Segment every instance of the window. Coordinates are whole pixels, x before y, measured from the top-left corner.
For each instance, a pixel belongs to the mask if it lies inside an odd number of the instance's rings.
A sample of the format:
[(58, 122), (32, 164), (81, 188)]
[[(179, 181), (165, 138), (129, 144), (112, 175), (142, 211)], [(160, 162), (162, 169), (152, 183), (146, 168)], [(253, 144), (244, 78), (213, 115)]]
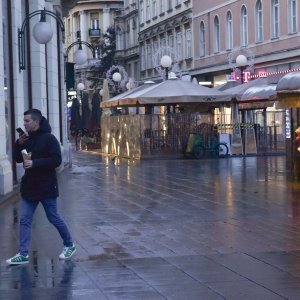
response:
[(162, 35), (160, 38), (160, 47), (163, 48), (161, 47), (166, 47), (166, 38)]
[(123, 50), (124, 48), (124, 39), (123, 35), (122, 30), (118, 27), (116, 31), (116, 49), (119, 50)]
[(261, 0), (258, 0), (256, 4), (256, 41), (259, 42), (263, 41), (263, 13), (262, 4)]
[(175, 0), (175, 4), (176, 6), (180, 4), (181, 4), (181, 0)]
[(90, 25), (91, 27), (89, 28), (94, 29), (99, 29), (99, 17), (97, 13), (92, 13), (90, 16)]
[(132, 21), (132, 29), (135, 30), (136, 30), (137, 26), (136, 25), (136, 21), (134, 18)]
[(220, 50), (220, 25), (218, 16), (215, 16), (214, 21), (214, 52), (219, 52)]
[[(158, 41), (156, 38), (153, 42), (153, 58), (157, 52), (159, 47), (158, 46)], [(155, 66), (153, 67), (157, 67), (159, 65), (157, 61), (153, 62), (155, 63)]]
[(157, 0), (152, 0), (153, 7), (152, 5), (153, 11), (153, 17), (157, 16)]
[(126, 30), (128, 34), (130, 31), (130, 21), (128, 20), (126, 24)]
[(205, 29), (204, 22), (201, 22), (200, 25), (200, 56), (205, 56), (206, 53), (205, 52), (206, 45), (205, 34)]
[(245, 46), (244, 47), (248, 45), (248, 21), (247, 10), (245, 6), (243, 6), (241, 10), (241, 42), (241, 46)]
[(145, 56), (145, 47), (143, 44), (141, 47), (141, 69), (142, 71), (146, 69)]
[(140, 3), (140, 22), (141, 24), (144, 23), (145, 19), (144, 21), (144, 4), (142, 0)]
[(146, 20), (149, 20), (151, 17), (150, 4), (150, 0), (146, 0)]
[(164, 6), (165, 0), (160, 0), (160, 13), (163, 13), (165, 11), (165, 7)]
[(227, 13), (226, 20), (227, 33), (226, 46), (227, 49), (232, 49), (233, 47), (233, 25), (232, 14), (229, 10)]
[(136, 45), (137, 43), (137, 34), (136, 30), (137, 31), (136, 21), (134, 18), (132, 21), (132, 36), (133, 40), (132, 38), (133, 45)]
[(168, 40), (168, 46), (173, 49), (174, 49), (174, 36), (173, 35), (169, 35)]
[(272, 38), (278, 38), (279, 36), (279, 0), (272, 0), (271, 5), (271, 26)]
[(152, 46), (150, 42), (147, 45), (147, 69), (150, 69), (152, 66)]
[(172, 0), (168, 0), (168, 10), (172, 9)]
[(289, 31), (289, 33), (296, 33), (297, 31), (297, 1), (295, 0), (289, 0), (288, 9)]
[(186, 58), (188, 58), (192, 57), (192, 34), (191, 29), (187, 29), (186, 32)]
[(177, 32), (177, 51), (178, 59), (181, 60), (182, 60), (182, 34), (181, 32)]

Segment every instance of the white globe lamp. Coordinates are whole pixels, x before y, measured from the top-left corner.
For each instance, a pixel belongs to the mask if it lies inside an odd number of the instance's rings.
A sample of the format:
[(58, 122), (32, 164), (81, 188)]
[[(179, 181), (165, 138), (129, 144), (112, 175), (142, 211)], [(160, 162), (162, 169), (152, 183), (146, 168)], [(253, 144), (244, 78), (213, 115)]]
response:
[(163, 57), (162, 55), (161, 62), (161, 66), (165, 68), (170, 68), (172, 64), (172, 60), (170, 56), (166, 55), (164, 55)]
[(102, 95), (103, 97), (103, 89), (100, 89), (99, 93), (101, 97)]
[(75, 51), (73, 58), (73, 60), (75, 64), (82, 65), (86, 63), (88, 59), (87, 53), (82, 49), (79, 48), (79, 49)]
[(243, 67), (247, 65), (248, 63), (247, 57), (244, 55), (241, 54), (237, 56), (236, 59), (236, 63), (237, 67)]
[(33, 35), (35, 40), (40, 44), (44, 44), (48, 43), (51, 39), (53, 35), (53, 31), (49, 22), (43, 21), (39, 21), (41, 22), (36, 23), (33, 29)]
[(77, 84), (77, 90), (79, 91), (83, 91), (85, 87), (83, 83), (81, 82)]
[(122, 78), (120, 73), (119, 72), (115, 72), (112, 77), (113, 81), (118, 82), (120, 82)]

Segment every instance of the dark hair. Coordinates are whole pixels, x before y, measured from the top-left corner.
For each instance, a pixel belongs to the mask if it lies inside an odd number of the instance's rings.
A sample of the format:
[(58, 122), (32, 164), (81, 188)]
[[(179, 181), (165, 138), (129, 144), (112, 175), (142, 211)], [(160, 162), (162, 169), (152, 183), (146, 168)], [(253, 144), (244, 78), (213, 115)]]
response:
[(42, 114), (40, 110), (36, 109), (30, 109), (24, 112), (24, 116), (26, 115), (30, 115), (33, 121), (34, 120), (39, 120), (39, 122), (42, 118)]

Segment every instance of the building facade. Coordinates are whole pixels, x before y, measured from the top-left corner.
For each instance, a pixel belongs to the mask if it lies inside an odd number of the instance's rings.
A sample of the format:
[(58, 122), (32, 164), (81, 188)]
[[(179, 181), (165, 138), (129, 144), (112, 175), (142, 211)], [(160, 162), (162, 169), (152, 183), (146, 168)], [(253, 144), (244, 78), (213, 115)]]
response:
[(141, 80), (161, 80), (162, 75), (159, 68), (161, 57), (166, 54), (172, 57), (173, 63), (172, 71), (181, 75), (188, 74), (193, 67), (193, 53), (192, 38), (193, 34), (192, 15), (192, 0), (151, 0), (142, 0), (137, 3), (139, 3), (139, 35)]
[[(37, 43), (32, 34), (31, 30), (39, 20), (39, 15), (28, 19), (25, 18), (33, 12), (45, 9), (52, 12), (58, 18), (62, 19), (62, 10), (61, 1), (27, 0), (2, 0), (0, 6), (0, 37), (1, 41), (0, 54), (0, 96), (2, 100), (0, 106), (0, 134), (1, 138), (0, 149), (0, 195), (6, 194), (12, 190), (14, 185), (22, 174), (23, 170), (22, 166), (16, 164), (13, 158), (13, 146), (17, 137), (15, 129), (23, 126), (23, 112), (30, 108), (40, 109), (44, 116), (48, 118), (54, 134), (60, 142), (65, 155), (65, 160), (69, 160), (69, 145), (66, 134), (65, 93), (64, 85), (63, 34), (63, 29), (58, 23), (55, 17), (46, 15), (46, 20), (50, 23), (54, 33), (52, 39), (45, 45)], [(22, 38), (25, 43), (23, 48), (18, 42), (18, 31), (21, 27), (25, 29)], [(24, 65), (24, 69), (20, 69), (21, 58)], [(20, 54), (24, 52), (24, 57)]]
[(83, 82), (85, 86), (85, 89), (89, 89), (90, 84), (86, 78), (88, 77), (88, 73), (93, 66), (98, 63), (102, 55), (100, 48), (100, 45), (103, 40), (103, 35), (109, 27), (114, 26), (114, 18), (117, 12), (123, 8), (123, 1), (105, 0), (100, 0), (96, 1), (93, 0), (89, 1), (78, 1), (67, 13), (65, 18), (66, 32), (66, 49), (71, 46), (68, 53), (67, 61), (72, 62), (74, 53), (78, 49), (78, 45), (72, 46), (72, 43), (80, 40), (89, 44), (95, 48), (95, 56), (93, 59), (93, 52), (85, 45), (82, 46), (88, 55), (88, 62), (82, 65), (75, 65), (77, 82)]
[(138, 40), (139, 26), (139, 20), (138, 11), (139, 0), (124, 0), (124, 8), (120, 10), (115, 18), (116, 42), (116, 54), (115, 59), (117, 64), (124, 66), (128, 74), (129, 77), (137, 86), (140, 80), (139, 48)]
[(265, 1), (261, 0), (228, 1), (214, 0), (208, 1), (202, 0), (194, 1), (193, 13), (194, 47), (194, 67), (191, 71), (192, 76), (197, 76), (199, 81), (204, 81), (209, 82), (213, 85), (226, 81), (226, 75), (229, 75), (235, 67), (235, 59), (240, 54), (244, 54), (248, 59), (248, 69), (251, 74), (270, 73), (295, 69), (300, 67), (298, 45), (300, 41), (300, 29), (299, 20), (300, 6), (297, 0), (269, 0)]

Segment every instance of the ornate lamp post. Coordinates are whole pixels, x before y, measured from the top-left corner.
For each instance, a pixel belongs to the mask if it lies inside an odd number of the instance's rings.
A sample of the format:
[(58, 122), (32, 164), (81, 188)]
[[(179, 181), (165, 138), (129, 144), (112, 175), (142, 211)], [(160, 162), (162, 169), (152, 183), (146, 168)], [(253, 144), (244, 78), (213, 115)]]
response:
[(31, 13), (26, 17), (22, 24), (21, 29), (18, 29), (18, 44), (19, 66), (19, 71), (27, 69), (26, 68), (25, 52), (26, 46), (26, 36), (25, 32), (26, 26), (32, 17), (40, 15), (40, 21), (34, 26), (33, 31), (33, 35), (35, 40), (40, 44), (44, 44), (48, 43), (51, 39), (53, 35), (53, 31), (49, 22), (46, 21), (46, 15), (53, 17), (57, 21), (61, 29), (63, 42), (64, 42), (64, 26), (63, 22), (60, 17), (53, 12), (45, 9), (43, 10), (38, 10)]
[(94, 59), (95, 57), (96, 49), (90, 44), (79, 39), (79, 40), (70, 44), (66, 50), (66, 54), (65, 58), (67, 63), (68, 56), (70, 49), (76, 45), (79, 45), (78, 49), (75, 52), (73, 57), (73, 61), (75, 64), (82, 65), (86, 63), (88, 59), (88, 57), (86, 51), (82, 49), (82, 45), (84, 45), (88, 47), (91, 51)]
[(242, 54), (241, 54), (236, 57), (236, 65), (237, 67), (240, 71), (241, 80), (241, 84), (245, 83), (244, 82), (244, 71), (247, 65), (248, 65), (248, 61), (246, 56)]
[(117, 83), (121, 82), (122, 78), (121, 74), (119, 72), (115, 72), (112, 77), (113, 81)]
[(108, 83), (113, 89), (115, 94), (117, 94), (125, 89), (126, 85), (126, 84), (128, 81), (128, 75), (124, 67), (120, 65), (113, 65), (106, 73), (106, 78)]
[(81, 91), (82, 92), (83, 91), (85, 87), (83, 83), (81, 82), (77, 84), (77, 90)]
[(161, 62), (160, 60), (161, 65), (165, 70), (166, 78), (168, 81), (168, 73), (169, 69), (172, 65), (172, 58), (170, 56), (166, 55), (164, 55), (163, 57), (162, 55)]

